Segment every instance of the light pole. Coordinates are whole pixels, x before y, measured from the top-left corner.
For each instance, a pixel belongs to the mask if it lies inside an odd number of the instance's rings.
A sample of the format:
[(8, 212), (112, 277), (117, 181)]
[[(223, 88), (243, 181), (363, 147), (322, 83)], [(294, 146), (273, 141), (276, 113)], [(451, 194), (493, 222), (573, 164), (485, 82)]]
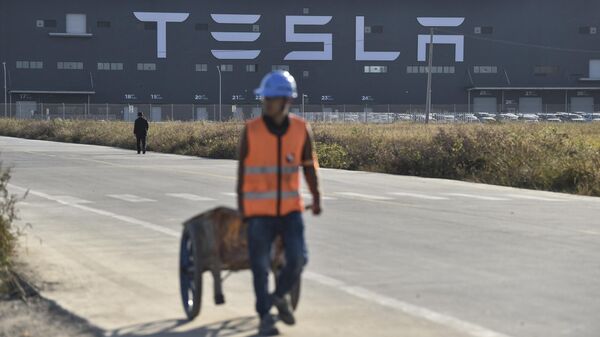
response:
[(4, 81), (4, 116), (6, 119), (7, 115), (7, 85), (6, 66), (6, 62), (2, 62), (3, 67)]
[(305, 119), (305, 98), (308, 98), (308, 95), (304, 94), (302, 94), (302, 118)]
[(428, 64), (427, 92), (426, 103), (426, 118), (425, 123), (428, 124), (430, 119), (432, 100), (431, 93), (432, 95), (432, 74), (433, 52), (434, 45), (433, 42), (434, 28), (430, 28), (430, 34)]
[(218, 71), (219, 77), (219, 121), (222, 121), (222, 80), (220, 66), (217, 65), (216, 67)]

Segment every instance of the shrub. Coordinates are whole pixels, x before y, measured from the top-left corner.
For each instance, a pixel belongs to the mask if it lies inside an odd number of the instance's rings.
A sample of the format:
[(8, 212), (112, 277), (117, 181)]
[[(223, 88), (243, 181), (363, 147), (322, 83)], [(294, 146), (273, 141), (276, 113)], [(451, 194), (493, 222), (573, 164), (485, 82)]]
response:
[[(379, 125), (314, 123), (313, 128), (320, 164), (324, 167), (465, 180), (484, 183), (600, 196), (600, 123), (551, 125), (541, 124), (500, 123), (487, 125), (443, 125), (399, 124)], [(176, 122), (151, 124), (148, 142), (149, 149), (160, 152), (228, 159), (236, 158), (240, 132), (243, 127), (242, 123)], [(131, 123), (120, 122), (72, 121), (58, 120), (44, 121), (0, 119), (0, 135), (104, 145), (132, 149), (136, 146)]]
[(14, 229), (12, 223), (16, 218), (16, 210), (15, 206), (17, 199), (14, 195), (10, 195), (7, 189), (7, 185), (10, 179), (10, 170), (4, 169), (0, 166), (0, 293), (6, 292), (10, 278), (10, 273), (9, 268), (11, 265), (11, 258), (14, 253), (16, 241), (16, 234)]

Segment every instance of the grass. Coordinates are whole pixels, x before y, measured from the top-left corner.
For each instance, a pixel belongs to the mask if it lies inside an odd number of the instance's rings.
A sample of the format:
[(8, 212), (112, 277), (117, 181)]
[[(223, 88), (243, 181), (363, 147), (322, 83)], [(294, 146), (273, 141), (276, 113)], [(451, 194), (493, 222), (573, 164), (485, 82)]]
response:
[[(600, 196), (600, 123), (576, 124), (526, 124), (516, 123), (480, 125), (435, 125), (407, 124), (378, 125), (317, 123), (313, 125), (321, 166), (325, 167), (462, 180), (525, 188), (573, 193), (584, 195)], [(149, 150), (214, 158), (235, 159), (239, 135), (243, 125), (238, 123), (188, 123), (169, 122), (150, 125)], [(16, 120), (1, 119), (0, 124), (0, 135), (67, 142), (94, 144), (134, 149), (135, 145), (131, 123), (119, 122), (55, 120), (50, 121)]]
[(17, 236), (17, 232), (13, 227), (13, 222), (17, 217), (15, 205), (17, 201), (17, 197), (8, 193), (7, 186), (10, 179), (10, 169), (4, 169), (0, 164), (0, 295), (11, 293), (12, 283), (12, 275), (10, 269), (12, 265), (12, 258), (14, 254)]

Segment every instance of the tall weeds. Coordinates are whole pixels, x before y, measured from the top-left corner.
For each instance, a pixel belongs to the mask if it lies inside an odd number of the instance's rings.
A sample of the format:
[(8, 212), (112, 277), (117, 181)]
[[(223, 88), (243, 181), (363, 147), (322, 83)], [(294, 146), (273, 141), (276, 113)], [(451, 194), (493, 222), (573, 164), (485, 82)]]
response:
[[(600, 123), (551, 125), (547, 124), (441, 125), (404, 124), (379, 125), (315, 123), (313, 127), (320, 163), (324, 167), (464, 180), (501, 185), (600, 196)], [(148, 143), (150, 150), (169, 153), (183, 154), (213, 158), (235, 158), (242, 123), (191, 123), (169, 122), (151, 124)], [(119, 122), (75, 121), (58, 120), (50, 121), (10, 120), (0, 120), (0, 135), (37, 139), (105, 145), (131, 149), (135, 147), (131, 123)]]
[(7, 189), (7, 185), (10, 179), (10, 169), (3, 169), (0, 164), (0, 294), (6, 293), (8, 289), (11, 278), (10, 269), (15, 248), (17, 235), (16, 231), (13, 227), (13, 222), (17, 217), (15, 205), (17, 201), (17, 197), (10, 194)]

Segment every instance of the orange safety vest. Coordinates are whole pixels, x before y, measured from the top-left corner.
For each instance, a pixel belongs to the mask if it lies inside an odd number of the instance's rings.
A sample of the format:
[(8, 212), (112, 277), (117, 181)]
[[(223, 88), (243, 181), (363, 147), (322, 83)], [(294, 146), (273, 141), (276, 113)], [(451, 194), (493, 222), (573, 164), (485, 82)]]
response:
[(247, 147), (248, 151), (244, 160), (243, 199), (244, 215), (248, 217), (253, 216), (283, 216), (295, 211), (303, 211), (304, 206), (300, 193), (300, 179), (299, 170), (300, 166), (308, 163), (302, 163), (302, 155), (307, 136), (307, 128), (306, 123), (302, 118), (289, 114), (289, 125), (285, 134), (278, 136), (271, 133), (262, 117), (253, 119), (246, 124)]

